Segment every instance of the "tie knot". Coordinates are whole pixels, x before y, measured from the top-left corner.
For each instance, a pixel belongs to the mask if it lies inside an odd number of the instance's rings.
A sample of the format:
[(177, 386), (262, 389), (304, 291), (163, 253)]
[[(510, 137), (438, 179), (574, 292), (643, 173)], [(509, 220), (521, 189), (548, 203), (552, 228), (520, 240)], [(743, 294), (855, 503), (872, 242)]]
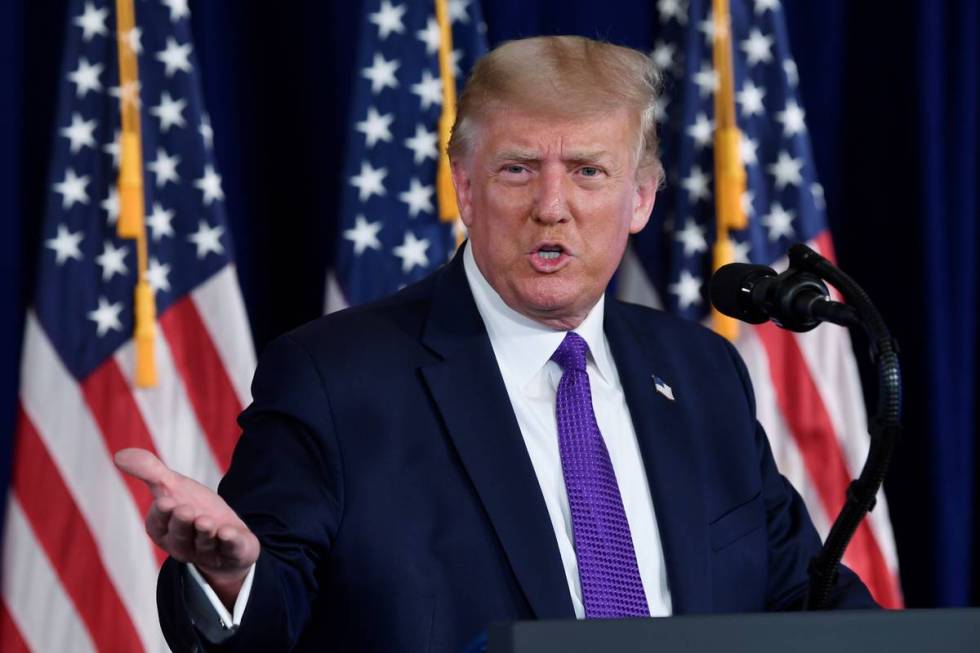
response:
[(588, 345), (584, 339), (576, 333), (570, 331), (566, 335), (562, 342), (550, 358), (559, 365), (563, 371), (585, 371), (586, 367), (586, 355), (589, 349)]

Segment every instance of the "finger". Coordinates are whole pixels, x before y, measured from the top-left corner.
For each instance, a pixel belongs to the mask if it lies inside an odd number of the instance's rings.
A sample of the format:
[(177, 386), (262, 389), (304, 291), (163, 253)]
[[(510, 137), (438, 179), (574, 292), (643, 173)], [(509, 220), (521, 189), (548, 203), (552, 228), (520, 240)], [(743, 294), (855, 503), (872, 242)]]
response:
[(214, 552), (218, 548), (218, 543), (216, 538), (217, 530), (213, 521), (208, 517), (198, 517), (194, 522), (195, 535), (194, 538), (194, 546), (199, 554), (209, 554)]
[(251, 534), (238, 528), (231, 526), (224, 526), (218, 529), (217, 535), (218, 549), (222, 556), (227, 558), (238, 565), (251, 564), (255, 559), (249, 559), (249, 537)]
[(173, 510), (168, 525), (167, 539), (171, 548), (170, 552), (178, 557), (187, 559), (193, 555), (193, 545), (195, 534), (193, 523), (196, 516), (192, 507), (187, 505), (180, 505)]
[(146, 483), (155, 497), (161, 495), (165, 483), (173, 473), (160, 459), (150, 452), (142, 449), (128, 448), (117, 452), (114, 457), (114, 462), (120, 470)]
[(145, 522), (146, 530), (155, 543), (162, 546), (161, 542), (167, 534), (171, 515), (176, 503), (171, 499), (165, 497), (153, 502), (149, 511)]

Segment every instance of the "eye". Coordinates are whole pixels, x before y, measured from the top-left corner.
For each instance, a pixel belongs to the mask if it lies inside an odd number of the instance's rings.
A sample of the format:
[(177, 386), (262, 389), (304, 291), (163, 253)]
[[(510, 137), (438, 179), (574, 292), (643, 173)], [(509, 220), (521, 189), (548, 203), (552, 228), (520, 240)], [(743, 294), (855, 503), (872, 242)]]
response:
[(503, 167), (504, 172), (511, 174), (520, 174), (526, 171), (525, 166), (518, 164), (509, 164)]
[(600, 176), (602, 172), (600, 168), (593, 166), (584, 166), (579, 169), (580, 174), (586, 177), (596, 177)]

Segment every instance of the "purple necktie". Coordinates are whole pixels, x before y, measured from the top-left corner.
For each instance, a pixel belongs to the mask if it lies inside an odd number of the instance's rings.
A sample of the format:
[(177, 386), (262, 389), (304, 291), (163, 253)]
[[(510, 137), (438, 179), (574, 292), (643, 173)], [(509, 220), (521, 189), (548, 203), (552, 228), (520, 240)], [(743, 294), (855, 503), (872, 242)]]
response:
[(587, 343), (577, 333), (569, 332), (551, 358), (563, 369), (556, 396), (556, 414), (561, 462), (571, 511), (573, 534), (586, 618), (611, 618), (650, 615), (638, 569), (631, 535), (614, 471), (594, 414), (590, 386), (586, 370)]

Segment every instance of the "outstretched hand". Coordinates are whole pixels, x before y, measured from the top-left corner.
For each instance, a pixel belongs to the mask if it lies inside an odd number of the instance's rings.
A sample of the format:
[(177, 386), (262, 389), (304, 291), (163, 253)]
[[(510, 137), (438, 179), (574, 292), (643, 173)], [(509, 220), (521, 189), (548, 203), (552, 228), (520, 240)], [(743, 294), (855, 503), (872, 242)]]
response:
[(233, 605), (251, 566), (258, 558), (260, 546), (257, 538), (220, 496), (205, 486), (168, 468), (161, 460), (148, 451), (140, 449), (124, 449), (115, 454), (115, 463), (120, 470), (146, 483), (151, 491), (154, 501), (146, 518), (146, 531), (154, 542), (176, 560), (193, 564), (200, 572), (227, 606)]

